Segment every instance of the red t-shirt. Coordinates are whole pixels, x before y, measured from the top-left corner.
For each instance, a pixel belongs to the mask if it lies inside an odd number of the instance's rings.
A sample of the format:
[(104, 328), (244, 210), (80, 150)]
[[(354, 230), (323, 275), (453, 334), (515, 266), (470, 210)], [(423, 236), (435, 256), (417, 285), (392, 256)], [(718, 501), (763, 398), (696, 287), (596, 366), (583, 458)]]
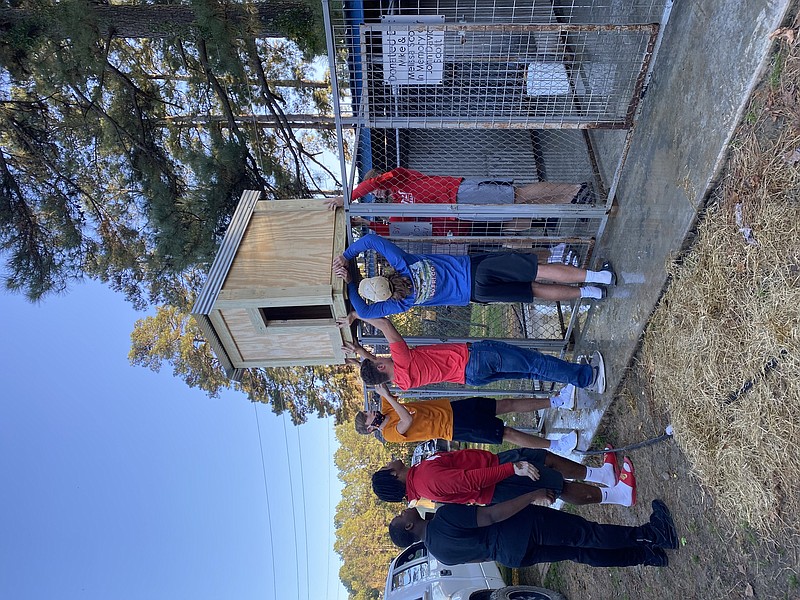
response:
[[(432, 235), (444, 237), (449, 235), (458, 236), (467, 236), (471, 235), (472, 229), (472, 222), (460, 220), (450, 217), (389, 217), (389, 223), (400, 222), (430, 222), (432, 225)], [(374, 222), (369, 225), (370, 229), (382, 237), (391, 238), (390, 233), (390, 226), (386, 223)]]
[(410, 348), (403, 340), (389, 345), (391, 355), (394, 365), (394, 382), (401, 390), (405, 390), (422, 386), (433, 383), (448, 382), (464, 384), (466, 366), (469, 359), (469, 350), (466, 343), (440, 344)]
[(391, 201), (397, 203), (441, 203), (452, 204), (456, 203), (458, 189), (463, 179), (459, 177), (437, 176), (429, 176), (420, 172), (403, 168), (397, 168), (377, 177), (364, 181), (354, 188), (351, 198), (358, 199), (378, 189), (389, 190), (391, 194)]
[(494, 492), (496, 483), (514, 475), (513, 463), (499, 465), (498, 455), (482, 450), (470, 449), (452, 452), (438, 453), (409, 469), (406, 481), (406, 492), (408, 500), (424, 498), (438, 502), (461, 504), (475, 503), (480, 504), (490, 504)]

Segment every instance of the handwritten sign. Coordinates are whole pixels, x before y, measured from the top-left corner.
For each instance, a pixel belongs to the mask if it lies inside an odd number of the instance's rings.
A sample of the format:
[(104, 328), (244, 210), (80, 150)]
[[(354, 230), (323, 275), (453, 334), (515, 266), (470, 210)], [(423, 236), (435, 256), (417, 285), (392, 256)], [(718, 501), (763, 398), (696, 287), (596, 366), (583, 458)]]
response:
[(430, 30), (423, 26), (404, 25), (392, 22), (387, 19), (383, 23), (391, 22), (391, 28), (383, 31), (383, 69), (384, 83), (391, 85), (436, 85), (442, 83), (444, 60), (444, 30)]

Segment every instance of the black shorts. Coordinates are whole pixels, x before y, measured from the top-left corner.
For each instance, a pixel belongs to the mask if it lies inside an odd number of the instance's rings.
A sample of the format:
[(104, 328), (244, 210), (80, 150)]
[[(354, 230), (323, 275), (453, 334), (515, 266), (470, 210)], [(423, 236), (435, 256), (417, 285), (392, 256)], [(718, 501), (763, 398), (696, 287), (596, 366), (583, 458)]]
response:
[(502, 443), (505, 423), (496, 416), (496, 402), (494, 398), (478, 397), (472, 397), (464, 399), (451, 401), (453, 414), (453, 441), (496, 444)]
[(558, 497), (563, 492), (564, 479), (561, 473), (551, 468), (545, 466), (544, 462), (548, 452), (541, 449), (519, 448), (498, 453), (500, 464), (522, 461), (526, 461), (532, 464), (538, 469), (540, 477), (536, 482), (528, 477), (514, 475), (497, 483), (492, 499), (493, 504), (505, 501), (538, 489), (549, 489), (554, 491)]
[(511, 252), (512, 253), (499, 253), (481, 254), (470, 256), (471, 268), (471, 301), (486, 303), (491, 302), (532, 302), (533, 298), (532, 284), (538, 273), (538, 258), (536, 254)]

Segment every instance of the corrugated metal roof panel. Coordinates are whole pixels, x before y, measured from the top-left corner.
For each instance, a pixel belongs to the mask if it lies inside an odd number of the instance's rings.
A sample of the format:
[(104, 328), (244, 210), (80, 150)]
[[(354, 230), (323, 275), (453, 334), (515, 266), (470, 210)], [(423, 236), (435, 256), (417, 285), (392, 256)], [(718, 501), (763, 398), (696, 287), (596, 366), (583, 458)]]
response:
[(193, 316), (207, 341), (209, 343), (227, 375), (229, 371), (233, 369), (233, 364), (224, 346), (218, 336), (211, 321), (206, 315), (198, 314), (194, 314)]
[(261, 191), (253, 190), (245, 190), (242, 195), (226, 232), (219, 250), (210, 270), (205, 284), (192, 309), (192, 316), (208, 315), (211, 311), (229, 271), (246, 229), (253, 211), (261, 195)]

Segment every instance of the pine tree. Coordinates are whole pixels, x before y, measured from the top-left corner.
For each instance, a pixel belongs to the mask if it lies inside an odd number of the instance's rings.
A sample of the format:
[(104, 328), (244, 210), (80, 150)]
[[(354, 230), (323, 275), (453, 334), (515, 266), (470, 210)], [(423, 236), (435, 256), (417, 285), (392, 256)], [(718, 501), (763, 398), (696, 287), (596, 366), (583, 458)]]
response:
[(268, 403), (277, 415), (287, 410), (295, 424), (303, 423), (312, 415), (319, 417), (334, 415), (337, 422), (348, 421), (362, 401), (361, 390), (355, 370), (348, 366), (285, 367), (247, 370), (241, 382), (230, 382), (189, 312), (189, 307), (193, 304), (195, 296), (187, 287), (174, 289), (174, 304), (157, 307), (155, 314), (137, 321), (131, 336), (131, 350), (128, 357), (132, 365), (145, 367), (157, 372), (168, 364), (172, 369), (173, 375), (183, 380), (190, 387), (199, 388), (212, 397), (217, 397), (223, 390), (234, 389), (243, 392), (250, 401)]
[(389, 562), (400, 552), (389, 539), (387, 525), (403, 505), (380, 501), (371, 489), (371, 474), (397, 456), (407, 460), (413, 448), (407, 444), (382, 444), (373, 437), (358, 434), (351, 422), (336, 426), (336, 436), (340, 446), (333, 459), (339, 471), (339, 478), (343, 482), (342, 499), (337, 505), (335, 515), (336, 540), (334, 548), (344, 561), (340, 571), (340, 577), (351, 598), (378, 598), (383, 589)]
[[(138, 307), (169, 301), (185, 271), (209, 263), (243, 189), (261, 189), (274, 197), (306, 197), (314, 191), (338, 186), (335, 175), (317, 159), (318, 151), (334, 142), (330, 130), (309, 134), (293, 128), (291, 113), (313, 114), (330, 107), (327, 92), (314, 87), (279, 88), (272, 81), (309, 80), (312, 66), (303, 58), (321, 48), (316, 3), (291, 0), (243, 5), (211, 0), (196, 0), (190, 5), (102, 5), (80, 0), (0, 0), (0, 60), (4, 90), (0, 99), (0, 246), (4, 254), (7, 287), (36, 300), (67, 289), (70, 282), (86, 276), (96, 278), (123, 292)], [(240, 115), (269, 114), (273, 124), (268, 131)], [(171, 117), (198, 117), (192, 126), (170, 124)], [(295, 39), (299, 45), (284, 39), (259, 39), (259, 35), (278, 33)]]

